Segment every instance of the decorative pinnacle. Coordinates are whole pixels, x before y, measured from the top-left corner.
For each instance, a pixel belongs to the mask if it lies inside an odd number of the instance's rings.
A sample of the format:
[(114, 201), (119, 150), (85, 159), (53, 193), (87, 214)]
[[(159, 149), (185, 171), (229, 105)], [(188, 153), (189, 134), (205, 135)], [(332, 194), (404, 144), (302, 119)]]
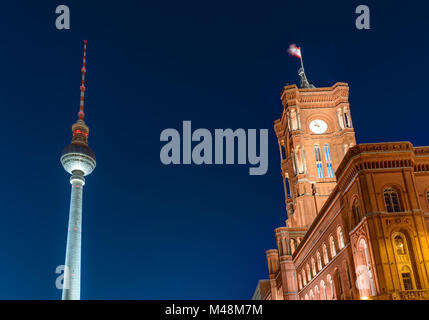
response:
[(79, 120), (83, 121), (84, 117), (84, 102), (85, 84), (86, 63), (86, 52), (87, 40), (84, 40), (84, 46), (83, 63), (82, 70), (81, 68), (82, 74), (82, 80), (80, 88), (81, 94), (80, 99), (80, 103)]

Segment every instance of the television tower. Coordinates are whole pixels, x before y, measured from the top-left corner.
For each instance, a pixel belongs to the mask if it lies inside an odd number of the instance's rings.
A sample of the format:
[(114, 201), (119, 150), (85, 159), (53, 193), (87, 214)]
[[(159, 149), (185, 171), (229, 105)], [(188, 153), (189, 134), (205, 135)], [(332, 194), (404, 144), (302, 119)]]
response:
[(86, 62), (86, 47), (87, 41), (84, 39), (84, 49), (82, 73), (82, 80), (80, 88), (80, 109), (77, 122), (72, 125), (72, 141), (62, 152), (60, 160), (64, 169), (71, 175), (70, 182), (72, 186), (71, 193), (68, 228), (64, 279), (63, 283), (62, 300), (80, 300), (81, 239), (82, 211), (82, 207), (83, 187), (85, 183), (84, 176), (89, 175), (94, 169), (96, 165), (96, 159), (95, 154), (92, 149), (88, 146), (88, 139), (89, 129), (84, 120), (84, 105)]

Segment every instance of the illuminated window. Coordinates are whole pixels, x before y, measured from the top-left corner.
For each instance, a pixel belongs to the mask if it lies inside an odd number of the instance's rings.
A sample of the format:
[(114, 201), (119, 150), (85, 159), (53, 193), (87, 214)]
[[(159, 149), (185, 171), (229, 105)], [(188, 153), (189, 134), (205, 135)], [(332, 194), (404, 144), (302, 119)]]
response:
[(310, 267), (308, 263), (306, 266), (307, 278), (309, 283), (311, 280), (311, 276)]
[(402, 280), (404, 287), (405, 290), (413, 290), (413, 285), (411, 275), (411, 271), (409, 267), (408, 266), (404, 266), (403, 268), (402, 266), (401, 272)]
[(307, 283), (306, 274), (305, 273), (305, 269), (302, 270), (303, 285), (305, 286)]
[(325, 244), (323, 244), (323, 255), (325, 266), (329, 261), (329, 260), (327, 248)]
[(316, 256), (317, 258), (317, 262), (318, 270), (320, 271), (322, 268), (322, 262), (320, 252), (317, 252)]
[(322, 280), (320, 284), (321, 295), (321, 299), (327, 300), (326, 287), (325, 282)]
[(334, 257), (336, 254), (335, 242), (333, 237), (331, 235), (330, 239), (330, 243), (331, 257)]
[(386, 207), (387, 212), (400, 212), (401, 210), (398, 193), (397, 192), (394, 188), (388, 188), (384, 190), (384, 199)]
[(317, 273), (316, 268), (315, 259), (313, 258), (311, 259), (312, 269), (312, 273), (313, 277), (316, 276)]
[(338, 227), (337, 232), (339, 248), (340, 250), (344, 248), (345, 245), (344, 242), (343, 232), (341, 227)]
[(325, 158), (327, 166), (328, 177), (331, 178), (335, 177), (334, 176), (331, 157), (329, 146), (330, 145), (326, 144), (324, 146)]
[(298, 275), (299, 289), (300, 291), (302, 288), (302, 279), (301, 275)]
[(394, 250), (396, 257), (400, 279), (402, 282), (404, 290), (413, 290), (414, 285), (414, 281), (412, 269), (413, 260), (411, 259), (410, 255), (413, 252), (408, 248), (407, 239), (403, 233), (396, 233), (392, 235), (392, 239)]
[(334, 177), (332, 164), (330, 161), (328, 164), (327, 162), (328, 177), (332, 178)]
[(316, 163), (318, 178), (324, 178), (323, 168), (321, 156), (320, 151), (320, 147), (317, 145), (314, 146), (315, 150), (315, 153)]
[(394, 237), (394, 243), (397, 255), (407, 255), (404, 241), (404, 238), (400, 235), (399, 234)]
[(335, 299), (334, 298), (334, 289), (332, 277), (329, 274), (327, 278), (329, 283), (331, 296), (331, 300)]

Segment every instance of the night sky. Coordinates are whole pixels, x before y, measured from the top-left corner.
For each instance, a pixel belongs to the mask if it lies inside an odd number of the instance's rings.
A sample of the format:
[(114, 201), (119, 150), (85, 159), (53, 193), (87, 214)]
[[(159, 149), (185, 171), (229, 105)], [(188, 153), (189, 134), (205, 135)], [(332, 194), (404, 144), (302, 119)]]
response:
[[(292, 42), (302, 47), (307, 76), (317, 87), (330, 86), (337, 82), (349, 82), (351, 111), (358, 142), (410, 141), (415, 145), (428, 145), (428, 19), (429, 5), (427, 1), (283, 1), (276, 3), (240, 1), (150, 2), (124, 0), (119, 2), (93, 1), (10, 1), (1, 3), (0, 17), (2, 65), (0, 79), (2, 126), (1, 170), (0, 299), (60, 299), (61, 291), (55, 288), (56, 266), (64, 264), (70, 192), (69, 176), (59, 162), (61, 150), (71, 141), (71, 126), (78, 118), (83, 40), (88, 39), (85, 119), (90, 129), (89, 143), (97, 155), (97, 168), (86, 180), (84, 191), (81, 299), (251, 299), (258, 280), (268, 277), (264, 251), (275, 247), (274, 228), (284, 225), (286, 215), (277, 141), (273, 129), (273, 121), (281, 116), (280, 92), (285, 83), (298, 83), (299, 59), (288, 57), (286, 50)], [(160, 132), (167, 128), (182, 129), (182, 120), (191, 120), (193, 128), (269, 129), (269, 169), (265, 176), (249, 176), (247, 165), (163, 165), (160, 161)], [(69, 5), (71, 13), (71, 29), (60, 31), (55, 28), (55, 7), (61, 4)], [(355, 7), (367, 4), (371, 11), (371, 30), (356, 30), (355, 25)]]

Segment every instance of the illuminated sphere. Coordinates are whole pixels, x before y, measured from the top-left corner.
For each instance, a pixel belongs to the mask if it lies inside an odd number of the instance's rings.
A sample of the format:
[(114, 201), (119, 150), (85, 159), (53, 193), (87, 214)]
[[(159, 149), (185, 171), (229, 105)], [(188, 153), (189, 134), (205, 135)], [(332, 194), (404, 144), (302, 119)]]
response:
[(64, 169), (72, 175), (74, 171), (78, 170), (82, 172), (84, 176), (89, 175), (94, 169), (96, 165), (96, 159), (94, 151), (86, 144), (76, 143), (71, 143), (63, 150), (61, 156), (60, 160)]

